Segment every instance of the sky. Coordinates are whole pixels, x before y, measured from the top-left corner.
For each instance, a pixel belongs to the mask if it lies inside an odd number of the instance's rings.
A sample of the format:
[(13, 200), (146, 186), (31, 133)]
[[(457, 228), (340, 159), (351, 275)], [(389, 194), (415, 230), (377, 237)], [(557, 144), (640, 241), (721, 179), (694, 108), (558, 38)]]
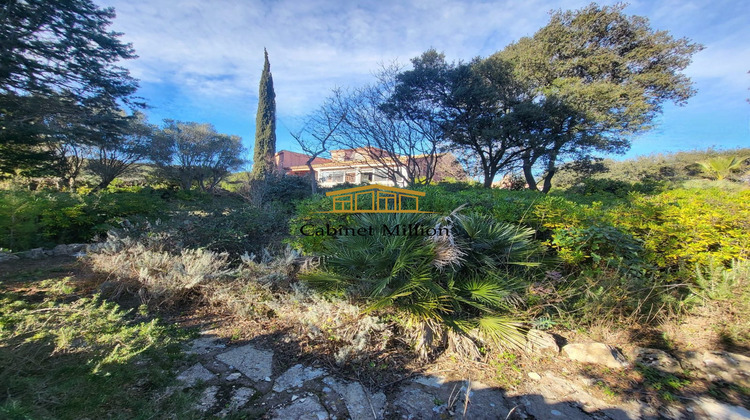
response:
[[(276, 94), (277, 116), (277, 150), (299, 150), (289, 133), (298, 131), (306, 115), (316, 109), (335, 87), (354, 88), (373, 81), (373, 74), (384, 64), (395, 62), (405, 64), (431, 47), (443, 52), (450, 61), (489, 56), (522, 37), (530, 36), (548, 22), (550, 9), (580, 9), (590, 1), (519, 1), (385, 0), (373, 1), (333, 0), (94, 0), (99, 6), (114, 7), (117, 15), (111, 29), (123, 33), (122, 41), (132, 43), (139, 58), (121, 62), (140, 82), (139, 95), (151, 106), (146, 112), (153, 124), (167, 118), (213, 124), (219, 132), (242, 136), (245, 148), (252, 149), (264, 46), (268, 51)], [(750, 147), (750, 38), (750, 9), (745, 0), (723, 1), (647, 0), (630, 2), (624, 13), (647, 17), (653, 29), (668, 31), (675, 38), (685, 37), (704, 46), (684, 73), (692, 79), (698, 92), (685, 106), (666, 105), (653, 130), (632, 139), (632, 148), (624, 157), (698, 149)]]

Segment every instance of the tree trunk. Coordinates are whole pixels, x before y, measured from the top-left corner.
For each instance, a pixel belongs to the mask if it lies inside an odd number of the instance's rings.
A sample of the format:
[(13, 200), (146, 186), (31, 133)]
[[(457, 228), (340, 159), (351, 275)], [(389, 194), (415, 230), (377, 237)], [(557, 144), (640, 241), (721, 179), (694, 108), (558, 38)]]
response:
[(310, 180), (312, 194), (315, 195), (317, 192), (317, 183), (315, 175), (315, 171), (313, 169), (312, 164), (312, 160), (307, 160), (306, 164), (310, 171), (308, 175)]
[(523, 171), (526, 182), (529, 190), (538, 190), (537, 183), (533, 175), (532, 170), (532, 165), (528, 163), (524, 159), (523, 166)]
[(551, 180), (556, 172), (556, 165), (555, 167), (557, 151), (555, 151), (549, 156), (549, 160), (547, 164), (547, 172), (544, 177), (543, 184), (542, 192), (546, 194), (550, 191), (551, 187)]
[(488, 189), (492, 187), (492, 185), (496, 171), (494, 172), (493, 173), (492, 169), (483, 163), (484, 168), (483, 169), (484, 174), (483, 187)]
[(116, 178), (113, 176), (102, 176), (101, 182), (91, 191), (92, 193), (100, 191), (107, 188), (110, 183)]
[(532, 149), (528, 149), (523, 152), (522, 159), (522, 168), (527, 187), (530, 190), (538, 190), (538, 186), (533, 174), (533, 166), (536, 160), (536, 159), (532, 157)]

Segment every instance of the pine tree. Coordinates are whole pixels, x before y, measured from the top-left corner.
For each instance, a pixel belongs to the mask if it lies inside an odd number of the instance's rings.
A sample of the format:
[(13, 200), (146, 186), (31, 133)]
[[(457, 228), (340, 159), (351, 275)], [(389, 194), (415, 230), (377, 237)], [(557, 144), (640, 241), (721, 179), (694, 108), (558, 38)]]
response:
[(124, 43), (120, 40), (122, 34), (108, 30), (116, 15), (113, 8), (102, 8), (91, 0), (59, 1), (39, 0), (11, 1), (0, 1), (0, 177), (18, 174), (40, 176), (57, 172), (61, 162), (54, 149), (62, 137), (79, 141), (90, 139), (102, 130), (107, 130), (105, 122), (113, 119), (101, 119), (105, 111), (111, 116), (115, 116), (123, 104), (135, 109), (140, 105), (133, 96), (138, 86), (137, 81), (117, 62), (136, 58), (132, 45)]
[(259, 101), (256, 120), (256, 133), (255, 138), (254, 161), (252, 173), (252, 177), (257, 180), (262, 179), (273, 172), (275, 164), (274, 159), (276, 144), (276, 136), (275, 132), (276, 124), (276, 116), (275, 95), (268, 57), (267, 51), (264, 49), (265, 60), (259, 88)]

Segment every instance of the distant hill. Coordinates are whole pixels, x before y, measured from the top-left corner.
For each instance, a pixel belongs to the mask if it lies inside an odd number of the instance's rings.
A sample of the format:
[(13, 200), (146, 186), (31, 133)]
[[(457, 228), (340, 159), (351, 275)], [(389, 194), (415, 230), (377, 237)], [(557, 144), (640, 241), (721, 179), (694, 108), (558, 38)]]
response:
[[(700, 167), (696, 162), (715, 157), (750, 156), (750, 148), (739, 148), (728, 150), (716, 150), (712, 149), (676, 152), (671, 154), (656, 154), (638, 157), (621, 161), (606, 159), (600, 162), (600, 168), (604, 171), (590, 173), (573, 171), (570, 167), (562, 169), (553, 179), (553, 183), (556, 188), (568, 188), (577, 184), (588, 178), (613, 180), (634, 183), (665, 182), (678, 184), (689, 180), (706, 178)], [(731, 179), (738, 181), (750, 182), (750, 158), (743, 163), (739, 170), (735, 172)]]

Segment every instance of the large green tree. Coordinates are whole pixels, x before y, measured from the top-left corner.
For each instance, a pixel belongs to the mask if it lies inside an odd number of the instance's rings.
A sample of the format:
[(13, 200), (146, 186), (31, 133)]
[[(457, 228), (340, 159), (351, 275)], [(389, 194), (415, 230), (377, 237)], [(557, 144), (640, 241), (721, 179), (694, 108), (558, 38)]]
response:
[(387, 105), (412, 121), (417, 121), (417, 126), (440, 127), (441, 136), (451, 142), (451, 149), (464, 160), (465, 165), (483, 178), (484, 186), (489, 188), (498, 172), (512, 166), (520, 157), (521, 132), (519, 128), (519, 117), (524, 111), (526, 103), (523, 93), (513, 79), (507, 66), (498, 61), (488, 62), (477, 58), (469, 63), (448, 63), (443, 54), (430, 49), (412, 60), (412, 69), (400, 73), (396, 78), (396, 85)]
[(259, 91), (259, 101), (256, 119), (256, 127), (254, 157), (252, 176), (253, 179), (263, 179), (270, 174), (274, 172), (275, 166), (274, 158), (276, 146), (276, 108), (272, 74), (271, 74), (267, 51), (264, 48), (264, 65), (260, 82)]
[[(117, 65), (119, 61), (136, 57), (131, 45), (119, 41), (121, 34), (107, 30), (115, 16), (113, 8), (100, 8), (90, 0), (8, 0), (0, 3), (0, 122), (0, 174), (50, 169), (55, 161), (55, 150), (48, 147), (49, 136), (60, 134), (60, 131), (50, 131), (49, 118), (66, 119), (74, 114), (79, 122), (68, 127), (80, 127), (81, 117), (85, 116), (87, 107), (116, 112), (119, 104), (138, 105), (132, 96), (137, 88), (137, 83), (124, 68)], [(60, 110), (60, 103), (65, 103), (63, 116)], [(65, 125), (57, 125), (56, 130), (62, 130)]]
[(112, 122), (113, 126), (108, 130), (104, 130), (99, 134), (100, 138), (96, 139), (87, 149), (88, 169), (101, 179), (95, 190), (104, 189), (119, 176), (125, 173), (136, 165), (151, 158), (154, 153), (154, 148), (153, 144), (157, 129), (154, 125), (148, 123), (146, 116), (140, 112), (136, 112), (131, 116), (124, 116)]
[(190, 190), (195, 183), (204, 191), (211, 191), (233, 171), (239, 169), (246, 161), (242, 158), (245, 152), (240, 136), (218, 133), (213, 125), (207, 123), (185, 122), (170, 120), (165, 120), (164, 128), (154, 139), (151, 157), (165, 176), (179, 183), (182, 189)]
[(623, 14), (624, 5), (602, 6), (592, 4), (580, 10), (554, 12), (549, 23), (530, 37), (525, 37), (487, 59), (508, 64), (513, 68), (513, 77), (526, 87), (533, 103), (540, 105), (540, 113), (534, 122), (535, 130), (529, 133), (523, 160), (524, 173), (531, 188), (536, 188), (535, 170), (542, 173), (543, 191), (548, 191), (558, 166), (564, 159), (587, 158), (597, 152), (620, 153), (629, 149), (632, 135), (651, 129), (665, 102), (673, 102), (681, 106), (695, 93), (690, 80), (682, 72), (690, 62), (692, 55), (703, 47), (685, 38), (675, 39), (665, 31), (651, 29), (647, 18)]

